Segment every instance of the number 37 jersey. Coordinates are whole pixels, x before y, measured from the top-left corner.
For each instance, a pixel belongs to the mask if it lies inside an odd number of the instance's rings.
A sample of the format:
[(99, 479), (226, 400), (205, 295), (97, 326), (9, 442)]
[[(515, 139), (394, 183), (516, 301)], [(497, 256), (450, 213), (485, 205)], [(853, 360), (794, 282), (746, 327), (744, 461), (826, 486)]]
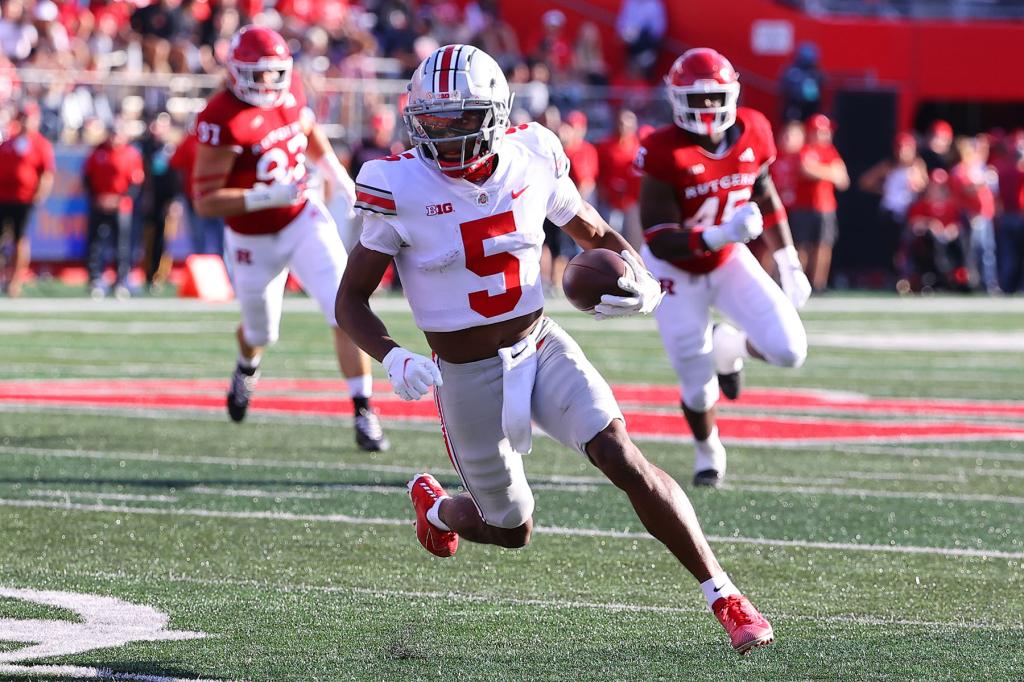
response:
[(491, 324), (518, 317), (542, 308), (544, 301), (540, 275), (540, 262), (545, 218), (562, 227), (578, 213), (582, 199), (568, 175), (569, 163), (556, 136), (535, 122), (511, 128), (504, 137), (493, 175), (480, 185), (444, 175), (432, 160), (421, 157), (418, 149), (364, 164), (356, 180), (356, 208), (365, 218), (361, 241), (363, 247), (393, 256), (418, 327), (425, 331), (453, 331)]
[[(293, 75), (291, 87), (280, 106), (261, 108), (244, 103), (225, 89), (212, 97), (196, 121), (196, 136), (201, 145), (231, 148), (237, 155), (225, 186), (232, 188), (247, 188), (280, 182), (293, 183), (301, 181), (305, 175), (305, 153), (307, 145), (303, 116), (313, 116), (306, 108), (306, 100), (299, 78)], [(287, 226), (304, 209), (305, 201), (295, 205), (268, 209), (227, 217), (226, 222), (234, 232), (253, 235), (275, 233)], [(203, 177), (203, 168), (195, 168), (195, 178)]]

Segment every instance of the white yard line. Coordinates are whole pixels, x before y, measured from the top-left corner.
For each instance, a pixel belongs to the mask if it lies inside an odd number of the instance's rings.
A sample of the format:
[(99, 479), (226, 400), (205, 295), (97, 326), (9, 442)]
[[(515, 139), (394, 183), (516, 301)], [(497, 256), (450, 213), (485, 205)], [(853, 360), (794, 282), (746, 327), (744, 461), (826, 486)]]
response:
[(139, 682), (223, 682), (219, 680), (209, 680), (201, 678), (183, 678), (146, 674), (119, 672), (106, 668), (100, 668), (72, 665), (27, 665), (5, 664), (0, 663), (0, 674), (13, 675), (21, 677), (63, 678), (114, 680), (121, 680)]
[[(0, 499), (0, 506), (47, 509), (68, 512), (103, 513), (212, 518), (223, 518), (241, 520), (294, 521), (350, 524), (359, 525), (410, 526), (413, 518), (400, 519), (376, 517), (360, 517), (342, 514), (309, 514), (274, 511), (234, 511), (193, 508), (160, 508), (48, 502), (41, 500)], [(1024, 560), (1024, 552), (918, 546), (824, 542), (799, 540), (708, 535), (708, 539), (712, 542), (820, 549), (832, 551), (859, 551), (873, 553), (919, 554), (954, 557), (991, 558), (1017, 560)], [(536, 526), (534, 533), (562, 536), (602, 537), (638, 540), (655, 540), (652, 536), (644, 532), (546, 526)]]
[(22, 320), (0, 320), (0, 336), (45, 333), (64, 333), (97, 335), (126, 335), (143, 334), (162, 335), (229, 334), (236, 326), (230, 322), (184, 322), (98, 321), (68, 320), (31, 318)]
[(34, 497), (77, 498), (106, 499), (120, 501), (162, 502), (171, 503), (177, 502), (178, 498), (174, 496), (162, 495), (127, 494), (77, 490), (79, 491), (46, 489), (29, 489), (26, 494)]
[[(708, 610), (703, 607), (669, 606), (606, 602), (508, 597), (494, 594), (475, 594), (463, 592), (396, 590), (340, 586), (326, 586), (298, 583), (276, 585), (257, 580), (225, 578), (201, 578), (176, 574), (149, 576), (137, 576), (119, 572), (86, 572), (72, 574), (81, 578), (142, 583), (153, 581), (201, 585), (215, 587), (245, 587), (289, 594), (296, 593), (353, 594), (384, 598), (460, 601), (469, 603), (504, 604), (515, 606), (530, 606), (549, 609), (592, 610), (632, 613), (705, 614)], [(769, 614), (773, 620), (792, 620), (870, 625), (891, 625), (913, 627), (943, 627), (978, 630), (1018, 628), (1015, 624), (992, 624), (961, 621), (925, 621), (909, 619), (894, 619), (852, 614), (819, 615), (773, 613)]]
[(1003, 504), (1020, 505), (1024, 504), (1024, 497), (963, 493), (943, 493), (920, 491), (895, 491), (873, 490), (827, 487), (801, 486), (736, 485), (726, 483), (721, 488), (738, 492), (766, 492), (784, 494), (811, 495), (825, 495), (845, 497), (862, 497), (908, 499), (953, 502), (987, 502)]
[[(365, 464), (300, 460), (289, 460), (208, 456), (181, 456), (158, 453), (116, 452), (0, 446), (0, 453), (45, 458), (74, 458), (117, 461), (132, 461), (155, 462), (167, 464), (199, 464), (236, 467), (308, 469), (314, 470), (369, 471), (412, 475), (420, 471), (423, 467), (411, 466)], [(844, 479), (863, 480), (937, 482), (966, 482), (965, 473), (961, 468), (951, 475), (889, 472), (851, 471), (838, 471), (829, 477), (774, 476), (751, 474), (740, 474), (730, 475), (730, 480), (758, 483), (783, 483), (827, 485), (841, 483)], [(608, 485), (608, 480), (600, 476), (570, 476), (554, 475), (531, 477), (531, 484), (551, 484), (554, 489), (568, 489), (573, 484), (583, 486)], [(990, 475), (998, 475), (994, 469)]]

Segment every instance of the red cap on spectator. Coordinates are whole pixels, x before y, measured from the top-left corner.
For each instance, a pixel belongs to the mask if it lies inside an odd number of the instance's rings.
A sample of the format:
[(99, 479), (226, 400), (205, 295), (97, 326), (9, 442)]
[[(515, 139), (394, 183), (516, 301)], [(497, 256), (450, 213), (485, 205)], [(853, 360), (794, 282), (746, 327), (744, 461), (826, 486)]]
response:
[(900, 131), (895, 137), (894, 142), (894, 146), (898, 147), (909, 146), (916, 146), (916, 139), (912, 132), (906, 131)]
[(582, 111), (574, 110), (567, 114), (566, 118), (566, 122), (573, 126), (578, 128), (587, 126), (588, 120), (586, 116)]
[(805, 126), (808, 132), (819, 131), (826, 131), (831, 132), (834, 130), (834, 126), (831, 120), (823, 114), (815, 114), (806, 119)]
[(929, 131), (932, 136), (937, 136), (947, 138), (953, 138), (953, 128), (948, 122), (937, 118), (930, 126)]

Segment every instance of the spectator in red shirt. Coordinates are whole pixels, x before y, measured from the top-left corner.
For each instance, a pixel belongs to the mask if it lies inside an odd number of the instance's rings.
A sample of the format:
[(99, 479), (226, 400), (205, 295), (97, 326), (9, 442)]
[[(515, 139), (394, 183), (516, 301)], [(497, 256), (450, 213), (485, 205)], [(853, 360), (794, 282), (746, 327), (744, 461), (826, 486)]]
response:
[(640, 145), (639, 141), (637, 117), (631, 110), (621, 110), (618, 115), (614, 134), (597, 145), (598, 159), (598, 174), (597, 185), (599, 202), (610, 225), (627, 239), (634, 248), (640, 248), (643, 242), (638, 203), (640, 186), (640, 177), (634, 169), (633, 163)]
[(116, 247), (116, 278), (113, 292), (118, 299), (130, 297), (127, 278), (131, 267), (132, 246), (131, 223), (133, 202), (144, 179), (142, 156), (128, 141), (127, 131), (123, 122), (118, 121), (108, 133), (107, 139), (96, 147), (86, 160), (83, 169), (83, 179), (89, 201), (88, 232), (88, 267), (90, 282), (90, 292), (93, 298), (101, 298), (107, 294), (101, 282), (106, 262), (105, 251), (109, 242)]
[(52, 190), (54, 177), (54, 153), (51, 143), (39, 133), (41, 115), (39, 107), (34, 101), (24, 101), (7, 137), (0, 145), (0, 238), (6, 232), (10, 232), (14, 258), (3, 258), (3, 271), (0, 280), (5, 283), (8, 296), (19, 297), (30, 261), (30, 240), (26, 229), (33, 206), (42, 203)]
[(901, 294), (910, 291), (930, 291), (937, 288), (945, 288), (963, 290), (968, 283), (960, 237), (960, 213), (958, 205), (950, 190), (948, 173), (940, 168), (931, 172), (928, 185), (922, 197), (910, 206), (907, 217), (907, 226), (900, 261), (900, 268), (903, 279), (897, 286)]
[(988, 166), (987, 160), (988, 152), (987, 145), (977, 138), (959, 137), (955, 144), (958, 160), (950, 171), (950, 182), (952, 193), (958, 204), (967, 230), (962, 233), (966, 241), (965, 251), (970, 254), (969, 267), (972, 281), (989, 293), (998, 293), (998, 286), (995, 236), (994, 232), (995, 198), (992, 185), (996, 184), (995, 171)]
[(793, 237), (801, 262), (815, 291), (824, 291), (827, 287), (833, 247), (838, 235), (836, 190), (845, 191), (849, 186), (849, 177), (844, 163), (832, 142), (833, 124), (825, 115), (815, 113), (805, 123), (807, 142), (799, 153), (799, 173), (790, 221)]

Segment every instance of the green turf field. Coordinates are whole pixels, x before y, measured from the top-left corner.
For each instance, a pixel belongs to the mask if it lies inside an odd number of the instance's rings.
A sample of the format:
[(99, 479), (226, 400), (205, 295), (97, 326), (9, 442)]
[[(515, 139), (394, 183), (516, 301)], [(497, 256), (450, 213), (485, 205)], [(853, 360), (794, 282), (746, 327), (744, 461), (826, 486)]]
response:
[[(1024, 445), (1015, 439), (743, 445), (729, 444), (729, 486), (717, 492), (691, 489), (692, 445), (659, 438), (640, 441), (648, 456), (684, 483), (724, 567), (774, 624), (777, 643), (741, 658), (734, 653), (696, 585), (659, 543), (647, 538), (626, 500), (584, 461), (545, 438), (537, 438), (526, 468), (535, 490), (537, 532), (528, 548), (513, 552), (463, 543), (455, 559), (434, 559), (416, 541), (404, 482), (416, 471), (431, 470), (450, 488), (458, 485), (435, 426), (387, 423), (393, 451), (370, 456), (355, 449), (348, 416), (260, 414), (257, 402), (244, 426), (230, 424), (220, 409), (171, 410), (0, 401), (0, 679), (77, 679), (97, 674), (116, 679), (299, 680), (1024, 680)], [(1024, 300), (838, 298), (815, 299), (804, 314), (812, 345), (807, 365), (795, 372), (750, 365), (747, 386), (826, 389), (867, 398), (1024, 402)], [(0, 302), (0, 387), (28, 379), (213, 379), (226, 385), (233, 361), (234, 309), (160, 299), (114, 303), (39, 298)], [(651, 320), (596, 322), (556, 305), (554, 313), (612, 382), (672, 384), (674, 380)], [(305, 299), (288, 298), (280, 343), (265, 357), (264, 378), (336, 378), (328, 331)], [(28, 589), (116, 599), (169, 616), (155, 628), (175, 638), (93, 647), (68, 596), (28, 597)], [(845, 408), (836, 418), (848, 421), (972, 423), (1024, 428), (1024, 413), (902, 416)], [(399, 302), (388, 300), (384, 317), (398, 338), (418, 352), (426, 348)], [(821, 414), (783, 403), (724, 415), (810, 419)], [(59, 654), (20, 659), (17, 652), (40, 643), (30, 632), (47, 632)], [(113, 630), (145, 627), (122, 615)], [(81, 640), (81, 651), (66, 654), (68, 643)]]

